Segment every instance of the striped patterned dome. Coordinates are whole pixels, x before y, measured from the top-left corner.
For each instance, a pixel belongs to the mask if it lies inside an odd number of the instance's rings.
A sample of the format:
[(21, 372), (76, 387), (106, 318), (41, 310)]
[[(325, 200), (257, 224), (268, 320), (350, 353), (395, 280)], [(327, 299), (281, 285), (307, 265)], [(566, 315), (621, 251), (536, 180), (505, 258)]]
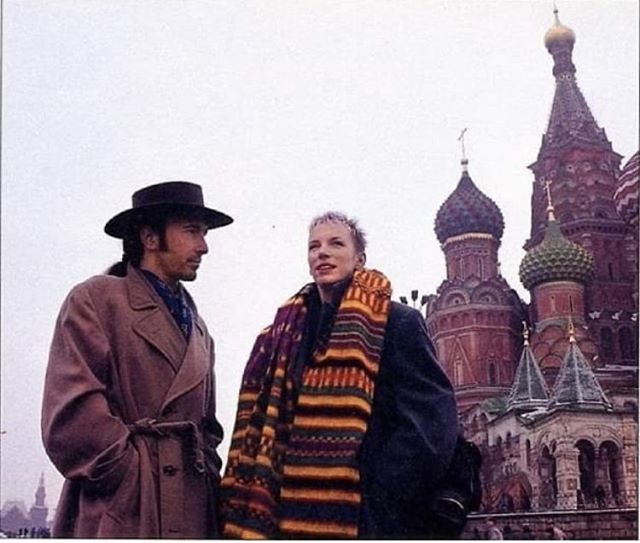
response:
[(622, 170), (618, 180), (617, 188), (613, 196), (617, 211), (622, 219), (631, 224), (638, 224), (639, 205), (638, 202), (639, 190), (640, 168), (640, 151), (634, 154), (628, 161)]
[(539, 284), (554, 281), (568, 280), (586, 284), (591, 278), (594, 271), (594, 263), (592, 255), (579, 245), (570, 241), (563, 235), (557, 222), (552, 217), (548, 223), (543, 241), (527, 253), (521, 262), (519, 270), (520, 281), (529, 291)]
[(485, 233), (493, 235), (498, 241), (502, 236), (504, 229), (504, 222), (502, 214), (495, 202), (489, 198), (477, 188), (465, 170), (456, 188), (440, 207), (435, 220), (435, 231), (439, 241), (443, 243), (449, 238), (463, 234), (472, 233)]

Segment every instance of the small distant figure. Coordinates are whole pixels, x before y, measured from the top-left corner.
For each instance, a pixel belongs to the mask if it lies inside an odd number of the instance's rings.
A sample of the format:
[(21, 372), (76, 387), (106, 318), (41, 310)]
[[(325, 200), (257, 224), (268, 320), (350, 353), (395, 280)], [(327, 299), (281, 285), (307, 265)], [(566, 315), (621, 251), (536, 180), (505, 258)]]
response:
[(524, 525), (522, 528), (521, 535), (521, 539), (524, 540), (531, 540), (535, 539), (529, 525)]
[(505, 539), (502, 532), (495, 523), (492, 518), (487, 518), (485, 522), (487, 530), (486, 531), (486, 535), (487, 539), (492, 540), (500, 540)]
[(518, 535), (514, 530), (508, 523), (507, 525), (505, 525), (503, 529), (504, 537), (505, 540), (514, 540), (519, 539)]
[(548, 529), (548, 534), (549, 532), (550, 539), (557, 540), (563, 540), (567, 539), (565, 532), (557, 526), (554, 525)]

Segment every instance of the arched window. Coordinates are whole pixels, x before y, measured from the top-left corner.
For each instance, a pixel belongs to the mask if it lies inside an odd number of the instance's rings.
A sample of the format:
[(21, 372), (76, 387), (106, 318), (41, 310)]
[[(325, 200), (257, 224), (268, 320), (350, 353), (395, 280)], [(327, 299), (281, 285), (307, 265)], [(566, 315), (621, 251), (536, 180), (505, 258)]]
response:
[(464, 299), (462, 295), (460, 294), (454, 293), (447, 298), (444, 305), (447, 307), (452, 306), (464, 304)]
[(619, 332), (619, 345), (621, 354), (623, 359), (631, 360), (632, 361), (636, 359), (635, 350), (635, 343), (633, 334), (628, 327), (622, 327)]
[(579, 451), (578, 458), (578, 462), (580, 481), (580, 489), (582, 493), (582, 498), (586, 507), (592, 507), (596, 505), (596, 488), (595, 449), (592, 443), (586, 440), (579, 440), (575, 446)]
[(489, 385), (493, 385), (497, 384), (495, 363), (489, 363), (488, 369)]
[(541, 509), (552, 509), (556, 506), (557, 500), (557, 492), (558, 490), (556, 472), (556, 460), (547, 446), (543, 446), (541, 453), (538, 467), (539, 473), (539, 478), (541, 482), (539, 500)]
[(607, 327), (603, 327), (600, 331), (600, 347), (603, 359), (605, 363), (609, 363), (611, 358), (615, 357), (615, 352), (614, 345), (613, 334), (611, 329)]
[(616, 505), (622, 505), (623, 498), (621, 488), (623, 484), (622, 469), (622, 458), (618, 446), (611, 441), (605, 441), (600, 445), (599, 454), (606, 482), (610, 490), (610, 497), (602, 487), (596, 489), (596, 498), (600, 497), (598, 505), (603, 506), (607, 504), (602, 502), (604, 499), (605, 503), (608, 497)]

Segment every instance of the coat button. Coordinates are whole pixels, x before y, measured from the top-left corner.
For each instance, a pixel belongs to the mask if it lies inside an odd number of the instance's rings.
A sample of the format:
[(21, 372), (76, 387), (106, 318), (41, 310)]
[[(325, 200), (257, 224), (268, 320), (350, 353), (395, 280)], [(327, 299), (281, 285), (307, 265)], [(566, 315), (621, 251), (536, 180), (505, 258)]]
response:
[(178, 468), (177, 468), (172, 465), (167, 465), (163, 467), (163, 474), (170, 477), (174, 476), (178, 471)]

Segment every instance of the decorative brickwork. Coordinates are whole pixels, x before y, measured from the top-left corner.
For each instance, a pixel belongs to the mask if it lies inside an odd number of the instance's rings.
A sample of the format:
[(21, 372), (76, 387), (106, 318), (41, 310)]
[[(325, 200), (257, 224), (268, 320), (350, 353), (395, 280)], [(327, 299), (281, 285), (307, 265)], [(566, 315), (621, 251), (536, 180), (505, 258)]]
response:
[[(638, 518), (637, 509), (620, 509), (562, 512), (551, 512), (516, 514), (502, 514), (490, 515), (495, 524), (503, 533), (511, 531), (513, 535), (512, 539), (551, 539), (549, 532), (553, 527), (561, 529), (566, 535), (568, 539), (581, 540), (595, 540), (599, 539), (618, 540), (638, 540)], [(473, 515), (469, 520), (461, 539), (475, 539), (474, 529), (482, 539), (486, 539), (486, 521), (487, 515)]]

